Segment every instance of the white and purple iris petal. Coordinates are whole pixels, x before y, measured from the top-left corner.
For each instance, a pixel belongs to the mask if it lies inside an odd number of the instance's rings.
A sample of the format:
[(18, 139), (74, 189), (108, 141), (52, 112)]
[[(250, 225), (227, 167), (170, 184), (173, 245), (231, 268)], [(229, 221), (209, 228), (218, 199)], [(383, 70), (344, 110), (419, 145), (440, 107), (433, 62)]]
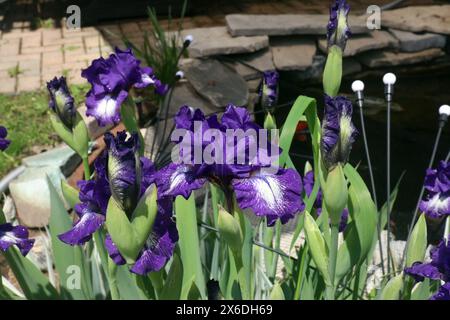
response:
[(193, 190), (201, 188), (206, 183), (206, 178), (199, 176), (198, 171), (196, 166), (185, 164), (176, 164), (172, 163), (158, 171), (158, 189), (162, 197), (170, 196), (175, 197), (180, 195), (187, 199), (188, 199)]
[(420, 206), (420, 210), (428, 216), (432, 218), (440, 218), (445, 216), (450, 215), (450, 191), (445, 193), (438, 193), (429, 195), (426, 199), (421, 201)]
[(29, 236), (28, 231), (25, 227), (20, 225), (16, 226), (13, 226), (9, 223), (0, 225), (0, 250), (5, 251), (10, 247), (15, 244), (19, 249), (22, 255), (26, 256), (33, 246), (35, 239), (29, 239), (28, 236)]
[(242, 209), (250, 208), (258, 216), (263, 216), (267, 217), (268, 225), (272, 226), (278, 218), (284, 224), (304, 209), (304, 204), (301, 198), (302, 186), (301, 178), (295, 170), (291, 169), (279, 169), (276, 174), (268, 173), (263, 170), (259, 170), (253, 173), (249, 178), (237, 179), (233, 179), (232, 185), (236, 195), (237, 202)]
[(424, 186), (427, 191), (426, 198), (420, 202), (420, 210), (428, 216), (432, 218), (439, 218), (450, 215), (450, 162), (441, 161), (436, 169), (427, 169)]
[(86, 113), (88, 116), (92, 116), (96, 118), (100, 126), (104, 126), (116, 124), (120, 121), (120, 109), (121, 105), (125, 100), (128, 96), (128, 92), (121, 90), (117, 95), (107, 94), (95, 95), (91, 89), (86, 97), (86, 103), (87, 109)]
[(70, 245), (81, 245), (90, 240), (93, 234), (102, 227), (105, 221), (105, 215), (96, 212), (90, 208), (88, 204), (81, 203), (75, 206), (75, 210), (80, 218), (76, 221), (71, 229), (66, 232), (57, 236), (63, 242)]

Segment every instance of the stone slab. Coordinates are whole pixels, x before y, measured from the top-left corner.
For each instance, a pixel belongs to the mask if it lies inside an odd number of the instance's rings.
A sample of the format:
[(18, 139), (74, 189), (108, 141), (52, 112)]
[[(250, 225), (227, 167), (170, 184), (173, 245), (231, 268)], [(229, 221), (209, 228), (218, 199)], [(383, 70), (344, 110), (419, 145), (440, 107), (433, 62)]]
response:
[[(236, 36), (256, 36), (267, 35), (271, 36), (284, 35), (326, 35), (326, 27), (329, 19), (329, 15), (317, 14), (287, 14), (265, 15), (230, 14), (225, 17), (228, 29), (231, 35)], [(353, 34), (367, 33), (366, 16), (349, 16), (349, 22)]]
[(225, 107), (231, 103), (238, 106), (246, 105), (248, 101), (248, 90), (247, 85), (244, 79), (232, 69), (226, 66), (217, 60), (213, 59), (207, 59), (205, 60), (194, 60), (185, 71), (185, 75), (187, 79), (191, 84), (198, 94), (204, 98), (217, 108)]
[(49, 166), (56, 167), (60, 168), (63, 174), (66, 176), (70, 175), (80, 163), (81, 159), (78, 154), (69, 147), (65, 145), (39, 154), (27, 157), (22, 160), (23, 164), (28, 167), (45, 167)]
[(390, 51), (375, 51), (364, 53), (358, 58), (365, 66), (373, 68), (377, 67), (392, 66), (406, 65), (430, 61), (445, 54), (441, 49), (428, 49), (420, 52), (412, 53), (398, 53)]
[[(347, 43), (344, 53), (344, 57), (350, 57), (363, 52), (376, 49), (395, 48), (398, 46), (399, 41), (392, 35), (386, 31), (381, 31), (375, 30), (367, 34), (361, 35), (355, 35), (350, 38)], [(327, 41), (324, 37), (317, 42), (319, 47), (322, 52), (327, 52)]]
[(233, 59), (234, 59), (252, 67), (262, 72), (275, 69), (275, 66), (273, 62), (273, 57), (271, 49), (264, 49), (253, 53), (233, 55)]
[(192, 35), (194, 39), (188, 49), (190, 57), (194, 58), (211, 56), (216, 55), (223, 55), (254, 52), (262, 49), (268, 47), (269, 41), (267, 36), (243, 37), (232, 37), (227, 31), (226, 27), (213, 27), (209, 28), (198, 28), (183, 30), (181, 36)]
[(236, 61), (228, 62), (230, 61), (223, 61), (223, 63), (233, 69), (247, 81), (250, 80), (256, 79), (260, 77), (261, 72), (243, 63)]
[(430, 32), (450, 35), (450, 5), (428, 5), (426, 6), (410, 6), (398, 9), (390, 10), (382, 12), (381, 22), (383, 27), (387, 27), (402, 30), (414, 32)]
[(405, 52), (416, 52), (421, 51), (432, 48), (445, 48), (446, 44), (446, 37), (442, 35), (431, 33), (425, 33), (419, 34), (411, 32), (393, 29), (388, 30), (399, 40), (399, 47), (400, 51)]
[(66, 179), (58, 167), (29, 167), (21, 175), (10, 183), (9, 188), (10, 192), (15, 204), (17, 212), (17, 216), (20, 222), (27, 227), (34, 228), (40, 228), (48, 225), (51, 210), (50, 201), (50, 191), (48, 186), (47, 175), (62, 197), (60, 185), (62, 179)]
[(310, 66), (316, 53), (316, 47), (315, 40), (308, 37), (299, 36), (295, 37), (281, 37), (271, 38), (271, 46), (274, 63), (277, 69), (281, 71), (304, 70)]

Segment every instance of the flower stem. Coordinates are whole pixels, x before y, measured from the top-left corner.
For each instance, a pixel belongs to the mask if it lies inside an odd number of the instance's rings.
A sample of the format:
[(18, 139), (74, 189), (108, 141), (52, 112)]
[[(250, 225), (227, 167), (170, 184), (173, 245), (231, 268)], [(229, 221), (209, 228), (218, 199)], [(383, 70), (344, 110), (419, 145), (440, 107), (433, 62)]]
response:
[(84, 172), (85, 180), (90, 180), (91, 176), (89, 162), (88, 157), (89, 156), (85, 155), (83, 156), (82, 157), (83, 166), (84, 168)]
[(108, 258), (108, 271), (109, 275), (108, 279), (110, 288), (111, 295), (111, 299), (114, 300), (119, 300), (120, 298), (119, 292), (118, 290), (116, 277), (117, 271), (117, 266), (112, 259)]
[(327, 284), (326, 293), (327, 300), (334, 300), (335, 298), (336, 287), (335, 286), (335, 275), (337, 259), (339, 227), (339, 226), (334, 224), (331, 227), (331, 231), (329, 263), (329, 269), (330, 281), (331, 282), (328, 286)]
[(119, 290), (117, 287), (117, 281), (116, 277), (117, 273), (117, 266), (111, 258), (108, 258), (108, 275), (109, 289), (111, 292), (111, 300), (118, 300), (120, 299)]

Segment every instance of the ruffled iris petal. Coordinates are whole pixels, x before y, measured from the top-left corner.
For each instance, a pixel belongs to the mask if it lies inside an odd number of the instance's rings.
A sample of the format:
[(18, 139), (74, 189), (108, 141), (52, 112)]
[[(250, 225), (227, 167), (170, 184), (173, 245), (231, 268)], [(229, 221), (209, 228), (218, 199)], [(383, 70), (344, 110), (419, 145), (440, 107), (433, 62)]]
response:
[(128, 95), (127, 91), (121, 91), (116, 95), (107, 94), (97, 95), (91, 90), (88, 94), (86, 98), (86, 103), (87, 109), (86, 113), (88, 116), (92, 116), (96, 118), (100, 126), (104, 126), (116, 124), (120, 121), (120, 105), (124, 102)]
[(450, 214), (450, 191), (445, 193), (441, 193), (429, 194), (425, 199), (420, 202), (420, 210), (428, 216), (432, 218), (440, 218)]
[(253, 173), (249, 178), (235, 179), (231, 182), (236, 195), (237, 202), (242, 209), (251, 208), (257, 216), (266, 216), (268, 220), (268, 225), (273, 225), (278, 217), (284, 224), (304, 209), (304, 205), (301, 199), (302, 185), (300, 177), (296, 171), (292, 169), (280, 169), (276, 174), (267, 173), (263, 170)]
[(9, 223), (0, 225), (0, 250), (5, 251), (10, 247), (15, 244), (19, 249), (22, 255), (26, 256), (33, 246), (35, 239), (28, 239), (28, 231), (25, 227), (20, 225), (16, 226), (13, 226)]
[(431, 300), (440, 300), (449, 301), (450, 299), (450, 282), (447, 282), (439, 288), (438, 292), (429, 299)]
[(63, 242), (70, 245), (79, 245), (83, 244), (91, 239), (93, 234), (99, 229), (101, 228), (105, 221), (105, 215), (94, 212), (88, 205), (81, 204), (75, 208), (80, 218), (74, 224), (72, 228), (68, 231), (57, 236)]
[(171, 196), (175, 197), (181, 194), (184, 198), (188, 199), (192, 191), (200, 188), (206, 183), (206, 179), (198, 175), (198, 171), (197, 171), (195, 166), (184, 164), (176, 164), (172, 163), (161, 169), (158, 173), (159, 189), (161, 196)]

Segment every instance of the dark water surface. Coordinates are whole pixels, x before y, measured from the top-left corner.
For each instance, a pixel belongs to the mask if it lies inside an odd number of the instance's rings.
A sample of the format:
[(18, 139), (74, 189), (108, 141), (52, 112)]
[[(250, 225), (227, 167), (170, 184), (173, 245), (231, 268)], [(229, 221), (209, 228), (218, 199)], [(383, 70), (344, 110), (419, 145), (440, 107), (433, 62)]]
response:
[[(404, 171), (405, 173), (399, 189), (399, 194), (392, 215), (392, 227), (398, 238), (405, 238), (407, 231), (420, 190), (432, 150), (437, 131), (438, 108), (443, 104), (450, 104), (450, 66), (417, 72), (402, 71), (397, 73), (397, 82), (395, 86), (394, 102), (399, 104), (404, 111), (392, 112), (391, 145), (391, 183), (392, 189)], [(386, 109), (383, 104), (378, 113), (365, 116), (366, 127), (374, 172), (379, 206), (385, 202), (386, 198)], [(318, 100), (319, 118), (323, 116), (323, 100), (321, 86), (302, 86), (293, 82), (282, 75), (280, 86), (280, 104), (294, 99), (300, 94), (314, 97)], [(365, 97), (370, 98), (384, 98), (383, 74), (391, 70), (380, 70), (358, 78), (365, 82)], [(362, 137), (359, 137), (353, 147), (350, 162), (354, 165), (360, 163), (360, 171), (370, 190), (370, 183)], [(450, 149), (450, 124), (447, 125), (442, 135), (435, 161), (444, 160)], [(292, 145), (291, 153), (311, 155), (311, 148), (309, 142), (297, 141)], [(342, 93), (352, 94), (351, 83), (357, 78), (345, 78), (340, 89)], [(282, 124), (290, 108), (281, 108), (276, 113), (278, 124)], [(291, 156), (301, 173), (306, 159), (297, 156)], [(358, 108), (355, 108), (353, 122), (360, 132), (361, 127)], [(435, 234), (441, 226), (430, 224)]]

